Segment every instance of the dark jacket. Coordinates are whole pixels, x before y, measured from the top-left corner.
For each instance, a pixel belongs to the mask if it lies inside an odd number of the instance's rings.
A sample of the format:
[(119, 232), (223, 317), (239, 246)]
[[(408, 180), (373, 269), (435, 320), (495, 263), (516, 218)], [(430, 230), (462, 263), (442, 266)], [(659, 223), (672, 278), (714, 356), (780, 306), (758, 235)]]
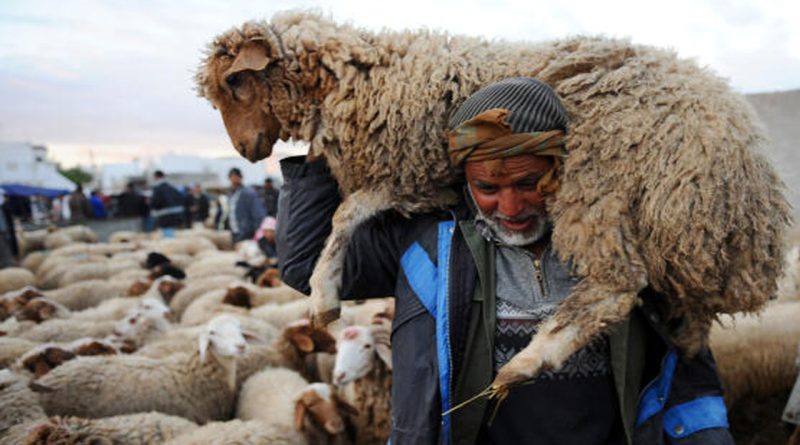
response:
[[(266, 215), (262, 201), (251, 187), (242, 186), (239, 192), (239, 195), (235, 205), (235, 214), (229, 215), (229, 219), (235, 217), (238, 228), (234, 231), (234, 224), (229, 224), (233, 233), (234, 242), (238, 242), (244, 240), (252, 239), (256, 231), (260, 226), (262, 221)], [(230, 202), (233, 207), (233, 196)]]
[(186, 202), (187, 213), (189, 222), (203, 222), (208, 218), (209, 214), (210, 205), (208, 197), (205, 193), (201, 193), (198, 197), (189, 193)]
[(93, 211), (89, 199), (81, 192), (75, 191), (69, 195), (68, 204), (70, 211), (70, 222), (83, 222), (89, 220), (93, 217)]
[[(485, 389), (491, 382), (495, 320), (493, 244), (480, 237), (466, 208), (437, 212), (406, 219), (394, 212), (385, 212), (359, 226), (350, 240), (345, 257), (340, 295), (343, 300), (395, 295), (396, 315), (392, 329), (393, 375), (391, 444), (475, 443), (487, 409), (487, 400), (480, 400), (443, 417), (441, 413)], [(609, 352), (619, 411), (628, 444), (732, 444), (722, 394), (713, 359), (707, 351), (693, 359), (679, 358), (668, 339), (662, 308), (657, 304), (665, 299), (647, 288), (642, 295), (645, 304), (609, 333)], [(308, 278), (330, 228), (330, 219), (338, 203), (335, 186), (326, 168), (318, 163), (302, 164), (300, 159), (292, 158), (281, 161), (285, 181), (281, 196), (278, 227), (278, 245), (283, 281), (304, 293), (309, 293)]]
[(173, 186), (166, 181), (162, 181), (153, 187), (150, 203), (151, 213), (155, 220), (155, 228), (175, 228), (184, 226), (184, 204), (185, 198), (183, 194)]
[(147, 215), (148, 211), (146, 200), (144, 196), (134, 191), (125, 191), (118, 196), (117, 203), (117, 208), (118, 216), (125, 217), (142, 217)]

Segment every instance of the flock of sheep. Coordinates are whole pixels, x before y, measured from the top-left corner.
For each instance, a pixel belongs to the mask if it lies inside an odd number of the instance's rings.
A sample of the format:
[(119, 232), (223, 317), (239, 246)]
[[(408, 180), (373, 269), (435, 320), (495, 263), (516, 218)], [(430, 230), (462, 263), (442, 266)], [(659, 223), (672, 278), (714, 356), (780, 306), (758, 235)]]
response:
[(100, 244), (88, 228), (76, 226), (53, 231), (24, 233), (21, 242), (27, 252), (20, 267), (0, 271), (0, 444), (266, 444), (387, 443), (390, 423), (391, 353), (389, 342), (393, 306), (391, 298), (344, 306), (342, 320), (326, 331), (314, 328), (308, 321), (308, 299), (280, 282), (278, 273), (249, 241), (234, 247), (227, 233), (201, 229), (179, 231), (174, 239), (154, 239), (143, 234), (119, 232)]
[[(29, 233), (22, 241), (28, 251), (20, 267), (0, 271), (0, 444), (108, 444), (223, 444), (386, 443), (390, 426), (391, 363), (390, 332), (394, 306), (389, 298), (343, 307), (342, 321), (327, 331), (314, 329), (308, 321), (308, 299), (280, 282), (276, 271), (265, 266), (267, 260), (248, 242), (234, 248), (227, 233), (198, 229), (181, 231), (175, 239), (151, 239), (142, 234), (114, 233), (108, 243), (99, 243), (86, 227), (70, 227), (51, 233)], [(771, 398), (784, 401), (797, 375), (798, 340), (800, 336), (800, 249), (796, 245), (787, 256), (787, 271), (779, 286), (779, 295), (760, 316), (725, 318), (712, 331), (712, 345), (725, 389), (734, 432), (763, 435), (781, 427), (779, 412), (765, 413), (760, 401)], [(748, 411), (758, 412), (759, 423), (737, 426), (735, 419), (748, 419)], [(52, 248), (52, 235), (71, 240)]]

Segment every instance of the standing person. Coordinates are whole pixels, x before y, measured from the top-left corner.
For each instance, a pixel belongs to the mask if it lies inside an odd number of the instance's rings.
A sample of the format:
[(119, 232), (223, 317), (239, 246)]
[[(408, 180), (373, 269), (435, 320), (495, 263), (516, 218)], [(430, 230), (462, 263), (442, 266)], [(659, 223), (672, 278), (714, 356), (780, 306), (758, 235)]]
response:
[[(571, 356), (560, 369), (543, 372), (530, 384), (514, 387), (500, 406), (483, 398), (447, 414), (442, 414), (488, 387), (502, 365), (527, 345), (539, 326), (577, 284), (570, 264), (561, 261), (551, 245), (551, 224), (544, 198), (558, 190), (568, 116), (552, 88), (533, 78), (512, 78), (487, 86), (469, 97), (450, 119), (449, 156), (461, 176), (461, 202), (449, 210), (405, 217), (394, 211), (386, 211), (359, 225), (347, 243), (339, 291), (343, 300), (395, 295), (396, 313), (392, 335), (392, 444), (513, 444), (532, 443), (549, 445), (694, 444), (732, 444), (719, 380), (708, 349), (693, 358), (678, 357), (666, 332), (681, 322), (670, 318), (665, 297), (648, 288), (640, 294), (643, 303), (627, 320)], [(289, 158), (281, 161), (285, 180), (278, 215), (278, 249), (283, 281), (304, 293), (310, 293), (308, 279), (331, 228), (330, 220), (338, 204), (338, 189), (323, 160)]]
[(203, 191), (200, 185), (194, 185), (190, 188), (190, 192), (187, 198), (186, 205), (188, 214), (189, 226), (191, 227), (193, 223), (204, 223), (209, 216), (210, 206), (209, 198)]
[(106, 219), (107, 213), (103, 199), (101, 198), (99, 190), (93, 190), (91, 193), (90, 203), (92, 208), (93, 214), (95, 219)]
[(75, 190), (70, 194), (68, 202), (71, 223), (82, 223), (90, 220), (93, 216), (91, 205), (88, 199), (83, 192), (82, 184), (78, 184)]
[(19, 254), (14, 227), (14, 224), (10, 209), (9, 203), (6, 198), (6, 193), (4, 189), (0, 188), (0, 268), (11, 267), (15, 265), (15, 259)]
[(161, 229), (166, 237), (172, 237), (172, 229), (183, 227), (183, 217), (185, 196), (172, 185), (166, 181), (164, 173), (160, 170), (156, 170), (153, 176), (155, 180), (150, 201), (151, 214), (155, 221), (155, 228)]
[(118, 215), (122, 217), (142, 217), (144, 213), (146, 202), (145, 197), (138, 193), (135, 189), (133, 183), (127, 183), (124, 191), (118, 195), (117, 204)]
[(244, 240), (252, 239), (255, 233), (265, 216), (264, 206), (255, 191), (251, 188), (243, 185), (242, 180), (242, 172), (237, 168), (232, 168), (228, 175), (232, 190), (231, 196), (229, 200), (229, 226), (232, 233), (234, 242), (238, 242)]
[(267, 257), (271, 265), (275, 265), (277, 262), (276, 233), (276, 221), (275, 217), (267, 216), (263, 220), (259, 228), (256, 232), (254, 238), (263, 254)]
[(267, 216), (275, 217), (277, 214), (279, 194), (279, 190), (275, 188), (273, 182), (272, 178), (267, 177), (264, 182), (263, 198), (264, 202), (264, 206)]

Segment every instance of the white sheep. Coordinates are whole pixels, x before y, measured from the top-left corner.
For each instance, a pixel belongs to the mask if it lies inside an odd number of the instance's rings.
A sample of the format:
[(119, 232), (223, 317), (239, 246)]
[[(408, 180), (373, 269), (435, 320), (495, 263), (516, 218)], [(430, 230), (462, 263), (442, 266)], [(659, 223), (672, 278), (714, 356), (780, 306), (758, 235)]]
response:
[(35, 278), (32, 272), (24, 268), (16, 267), (10, 267), (8, 268), (0, 269), (0, 294), (20, 289), (29, 286), (33, 286), (35, 283)]
[[(235, 419), (227, 422), (212, 422), (164, 443), (164, 445), (288, 445), (309, 445), (302, 433), (291, 427), (274, 427), (259, 421), (243, 421)], [(323, 442), (315, 445), (325, 445)]]
[(47, 257), (47, 253), (43, 252), (32, 252), (24, 256), (21, 266), (27, 269), (35, 274), (41, 265)]
[(319, 383), (310, 384), (297, 372), (283, 368), (268, 368), (248, 378), (242, 386), (237, 404), (236, 417), (244, 421), (253, 420), (280, 427), (293, 427), (303, 429), (310, 443), (319, 443), (318, 438), (332, 439), (332, 437), (346, 434), (346, 421), (342, 414), (355, 415), (355, 409), (338, 397), (330, 385)]
[(40, 343), (29, 340), (26, 340), (8, 336), (0, 336), (0, 368), (6, 368), (13, 364), (18, 358), (31, 349), (37, 346)]
[(181, 417), (163, 414), (155, 412), (130, 414), (94, 419), (55, 416), (37, 423), (30, 428), (30, 432), (26, 438), (25, 445), (47, 445), (57, 443), (115, 444), (136, 445), (157, 445), (174, 438), (186, 432), (198, 428), (197, 424)]
[(320, 355), (336, 353), (336, 341), (327, 331), (321, 328), (312, 326), (308, 319), (303, 319), (290, 324), (284, 330), (269, 343), (253, 344), (250, 349), (238, 362), (237, 381), (241, 382), (245, 380), (251, 375), (267, 367), (281, 367), (290, 369), (298, 372), (309, 381), (327, 380), (320, 375), (324, 370), (320, 368), (319, 360), (313, 360)]
[[(130, 260), (125, 260), (113, 261), (107, 259), (101, 263), (85, 264), (75, 264), (68, 268), (58, 281), (58, 287), (63, 287), (76, 282), (94, 279), (107, 279), (119, 273), (139, 269), (139, 265), (136, 261)], [(132, 278), (139, 278), (138, 275)]]
[(248, 315), (251, 309), (257, 307), (272, 303), (283, 303), (305, 299), (303, 294), (285, 285), (274, 288), (260, 288), (245, 282), (231, 284), (226, 290), (217, 290), (205, 293), (199, 297), (188, 306), (181, 317), (181, 324), (187, 326), (203, 323), (218, 313), (233, 313), (243, 315)]
[(354, 418), (357, 434), (356, 443), (384, 443), (388, 440), (391, 429), (391, 401), (392, 365), (390, 341), (390, 329), (387, 322), (379, 325), (346, 327), (340, 334), (337, 344), (336, 362), (333, 373), (333, 383), (340, 388), (340, 394), (359, 412)]
[[(7, 333), (10, 335), (29, 340), (41, 342), (54, 342), (75, 340), (84, 337), (100, 338), (113, 334), (118, 327), (118, 322), (114, 320), (95, 320), (89, 319), (85, 320), (70, 318), (49, 320), (40, 324), (32, 326), (23, 325), (23, 328)], [(156, 299), (132, 299), (137, 305), (129, 309), (156, 323), (160, 323), (168, 309), (164, 304)]]
[(291, 323), (301, 319), (305, 319), (309, 318), (309, 303), (308, 299), (299, 299), (288, 303), (276, 304), (267, 304), (254, 308), (250, 312), (250, 316), (263, 320), (270, 323), (280, 329), (284, 328)]
[(20, 444), (32, 423), (46, 418), (45, 412), (39, 403), (39, 396), (28, 388), (27, 380), (9, 370), (0, 370), (0, 444)]
[(62, 304), (72, 311), (79, 311), (93, 307), (108, 299), (125, 295), (128, 289), (136, 280), (132, 279), (111, 281), (98, 279), (76, 282), (63, 288), (43, 291), (44, 295)]
[(235, 397), (236, 358), (246, 351), (246, 343), (237, 319), (230, 316), (222, 315), (209, 322), (198, 341), (198, 347), (193, 353), (177, 355), (161, 360), (138, 356), (82, 357), (63, 364), (38, 380), (35, 389), (41, 392), (42, 405), (49, 414), (99, 417), (155, 410), (184, 417), (199, 423), (230, 418), (233, 412)]
[(193, 278), (186, 281), (186, 286), (182, 289), (178, 291), (170, 302), (170, 309), (179, 320), (188, 306), (196, 299), (202, 295), (212, 290), (221, 289), (225, 289), (237, 283), (244, 283), (240, 278), (230, 275), (220, 275), (214, 276)]

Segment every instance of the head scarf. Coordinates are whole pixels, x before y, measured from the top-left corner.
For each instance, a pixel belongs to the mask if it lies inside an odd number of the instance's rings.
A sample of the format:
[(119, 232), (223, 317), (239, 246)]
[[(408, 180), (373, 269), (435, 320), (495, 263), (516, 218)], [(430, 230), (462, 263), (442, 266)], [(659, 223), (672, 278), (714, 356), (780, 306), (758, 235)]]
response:
[(499, 108), (493, 108), (485, 111), (459, 125), (448, 133), (448, 152), (452, 165), (457, 168), (463, 168), (464, 162), (498, 162), (505, 158), (523, 155), (551, 156), (554, 160), (553, 167), (539, 180), (536, 190), (543, 194), (556, 193), (560, 184), (557, 176), (561, 163), (561, 159), (567, 155), (565, 144), (565, 134), (562, 130), (522, 133), (513, 133), (511, 127), (505, 120), (510, 110)]

